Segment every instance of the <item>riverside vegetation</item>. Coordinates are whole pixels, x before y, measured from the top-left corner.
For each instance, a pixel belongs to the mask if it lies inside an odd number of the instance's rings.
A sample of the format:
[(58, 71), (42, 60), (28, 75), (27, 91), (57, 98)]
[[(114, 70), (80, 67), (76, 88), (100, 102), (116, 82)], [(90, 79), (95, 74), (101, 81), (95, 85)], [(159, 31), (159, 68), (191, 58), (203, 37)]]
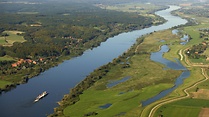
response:
[[(208, 115), (209, 110), (208, 97), (208, 92), (209, 88), (208, 83), (208, 76), (209, 72), (208, 65), (208, 39), (208, 32), (207, 30), (209, 26), (208, 19), (208, 12), (204, 12), (208, 9), (207, 5), (203, 4), (197, 4), (195, 5), (186, 7), (179, 12), (177, 12), (177, 14), (182, 16), (183, 17), (191, 18), (196, 25), (194, 26), (189, 26), (182, 28), (184, 33), (188, 34), (192, 38), (188, 44), (186, 46), (182, 47), (178, 47), (177, 46), (178, 50), (182, 50), (183, 57), (182, 62), (183, 63), (190, 69), (191, 73), (191, 77), (185, 80), (185, 83), (174, 92), (168, 96), (168, 99), (172, 100), (173, 98), (180, 97), (186, 97), (181, 99), (183, 100), (171, 101), (170, 103), (166, 103), (158, 108), (156, 110), (154, 117), (156, 117), (160, 115), (165, 116), (173, 117), (177, 116), (182, 117), (202, 117)], [(182, 91), (186, 89), (187, 89), (188, 95), (187, 95)], [(191, 51), (191, 53), (189, 52), (187, 51)]]
[[(164, 66), (158, 63), (156, 63), (150, 60), (150, 56), (151, 52), (156, 52), (154, 51), (159, 50), (159, 46), (161, 45), (180, 42), (177, 35), (172, 35), (170, 30), (161, 32), (157, 32), (145, 37), (139, 38), (136, 44), (132, 47), (125, 53), (118, 58), (113, 60), (112, 62), (106, 65), (99, 68), (92, 73), (83, 81), (71, 90), (70, 94), (65, 96), (61, 102), (59, 102), (60, 105), (61, 106), (55, 109), (56, 114), (50, 116), (88, 116), (92, 115), (105, 116), (112, 116), (121, 115), (130, 116), (130, 117), (139, 115), (144, 107), (142, 107), (140, 102), (157, 94), (163, 90), (169, 88), (173, 86), (172, 84), (175, 80), (175, 79), (183, 72), (169, 69), (167, 70), (163, 70)], [(110, 88), (107, 87), (107, 84), (111, 81), (116, 81), (128, 76), (131, 78), (127, 81)], [(102, 109), (98, 107), (109, 103), (112, 104), (111, 108), (106, 109)], [(166, 42), (161, 42), (162, 38)]]
[[(181, 31), (176, 35), (172, 34), (170, 30), (156, 32), (147, 36), (138, 39), (136, 44), (125, 53), (110, 63), (96, 70), (87, 77), (87, 79), (82, 82), (73, 89), (71, 91), (69, 95), (66, 95), (60, 103), (60, 107), (55, 109), (55, 114), (50, 116), (97, 116), (101, 117), (110, 116), (121, 116), (130, 117), (139, 116), (143, 117), (152, 116), (156, 117), (161, 116), (161, 117), (165, 116), (194, 117), (200, 116), (201, 117), (208, 113), (209, 104), (208, 103), (208, 76), (209, 72), (206, 57), (208, 57), (207, 48), (203, 49), (203, 53), (201, 48), (200, 50), (199, 56), (204, 56), (203, 59), (199, 59), (197, 54), (196, 57), (191, 57), (187, 52), (188, 49), (193, 50), (199, 45), (206, 47), (208, 42), (207, 40), (208, 36), (202, 37), (203, 32), (201, 32), (209, 27), (207, 20), (204, 16), (200, 17), (196, 17), (192, 14), (188, 14), (184, 11), (190, 10), (186, 7), (182, 10), (175, 13), (187, 18), (189, 22), (186, 26), (182, 26), (178, 28)], [(181, 62), (190, 70), (191, 76), (185, 80), (183, 84), (174, 91), (165, 97), (143, 108), (140, 102), (157, 94), (163, 90), (173, 86), (174, 79), (182, 73), (174, 70), (163, 70), (163, 66), (161, 64), (150, 61), (150, 53), (159, 49), (159, 46), (166, 44), (171, 48), (169, 52), (164, 54), (164, 57), (175, 62), (175, 59), (180, 57)], [(106, 85), (111, 81), (116, 81), (128, 76), (131, 79), (109, 88)], [(180, 38), (185, 34), (189, 35), (190, 41), (185, 45), (180, 44)], [(88, 78), (90, 82), (89, 88), (85, 90), (79, 90), (89, 83), (87, 80)], [(151, 109), (154, 109), (154, 112), (150, 114)], [(100, 107), (102, 107), (106, 105), (105, 109)], [(195, 7), (199, 8), (201, 5)], [(158, 108), (153, 108), (158, 106)]]
[[(180, 37), (176, 35), (171, 34), (171, 30), (156, 32), (148, 36), (140, 38), (132, 48), (118, 58), (107, 64), (97, 69), (73, 89), (70, 94), (65, 96), (60, 103), (61, 107), (55, 109), (56, 113), (50, 116), (89, 116), (93, 115), (102, 116), (128, 116), (132, 117), (141, 115), (143, 117), (149, 115), (151, 109), (160, 103), (165, 102), (164, 105), (156, 109), (153, 116), (172, 116), (180, 116), (187, 111), (187, 117), (196, 117), (204, 108), (208, 108), (207, 98), (208, 85), (207, 74), (205, 77), (204, 73), (209, 73), (207, 67), (207, 61), (204, 57), (208, 55), (207, 50), (198, 54), (204, 55), (203, 59), (191, 58), (187, 56), (185, 50), (192, 49), (193, 45), (197, 46), (203, 42), (207, 41), (207, 33), (201, 29), (208, 29), (207, 18), (201, 16), (198, 9), (196, 20), (190, 19), (190, 24), (199, 23), (198, 25), (178, 28), (184, 33), (188, 34), (192, 39), (186, 46), (180, 45)], [(85, 50), (99, 45), (99, 43), (108, 37), (124, 31), (138, 29), (152, 25), (153, 19), (146, 20), (148, 25), (139, 25), (135, 24), (129, 25), (133, 20), (127, 18), (127, 24), (121, 21), (115, 22), (110, 22), (114, 20), (113, 18), (107, 23), (108, 27), (103, 28), (104, 24), (99, 24), (95, 26), (82, 24), (79, 18), (74, 25), (69, 24), (55, 25), (61, 22), (60, 16), (65, 16), (67, 17), (65, 21), (69, 20), (67, 16), (73, 14), (61, 10), (58, 12), (50, 13), (46, 4), (39, 5), (44, 9), (44, 13), (34, 10), (29, 12), (22, 9), (22, 5), (18, 4), (8, 11), (18, 14), (9, 14), (1, 12), (4, 18), (0, 19), (2, 28), (1, 29), (2, 35), (0, 43), (5, 43), (0, 47), (1, 55), (1, 69), (6, 71), (3, 76), (0, 81), (0, 86), (4, 89), (14, 83), (25, 82), (28, 78), (40, 73), (65, 59), (81, 54)], [(177, 53), (181, 53), (183, 57), (181, 62), (191, 71), (191, 76), (177, 89), (166, 97), (146, 107), (142, 107), (140, 102), (159, 93), (163, 90), (173, 86), (173, 82), (182, 72), (168, 69), (164, 70), (164, 65), (150, 61), (150, 53), (158, 50), (160, 45), (169, 44), (170, 51), (163, 56), (174, 61), (174, 58), (182, 57)], [(26, 42), (13, 43), (13, 46), (2, 46), (6, 43), (5, 37), (12, 36), (7, 31), (15, 31), (25, 32), (17, 35), (24, 38)], [(33, 64), (25, 63), (13, 69), (9, 69), (12, 63), (16, 62), (19, 58), (30, 59), (38, 63), (37, 65)], [(81, 37), (73, 34), (78, 31), (89, 35), (96, 34), (95, 38), (88, 38), (83, 42)], [(126, 77), (130, 77), (127, 81), (108, 88), (107, 84), (112, 81), (117, 81)], [(176, 13), (193, 19), (194, 15), (187, 12), (190, 11), (186, 8), (182, 11)], [(27, 48), (33, 45), (37, 48), (44, 46), (44, 50), (40, 51), (42, 48), (35, 53), (28, 52)], [(16, 19), (8, 23), (6, 18), (11, 16)], [(84, 10), (74, 10), (80, 13), (86, 14), (86, 10), (84, 6)], [(184, 91), (187, 87), (191, 87), (187, 96)], [(88, 13), (100, 13), (95, 6), (96, 10), (89, 11)], [(202, 7), (207, 8), (208, 5), (196, 6), (198, 8)], [(54, 20), (51, 22), (45, 22), (48, 18)], [(56, 34), (58, 32), (51, 29), (58, 29), (61, 34)], [(63, 35), (62, 32), (75, 32)], [(21, 17), (29, 18), (30, 20), (23, 20)], [(111, 12), (109, 16), (113, 16), (115, 12)], [(93, 32), (88, 32), (89, 27)], [(48, 28), (54, 33), (48, 32)], [(198, 67), (204, 67), (203, 71)], [(164, 99), (170, 100), (166, 103)], [(179, 99), (176, 102), (172, 99)], [(120, 16), (125, 15), (121, 12)], [(90, 14), (89, 22), (92, 17)], [(198, 81), (204, 81), (199, 84)], [(44, 57), (44, 61), (40, 60)], [(67, 49), (66, 44), (69, 46)], [(23, 50), (27, 50), (25, 53)], [(193, 85), (197, 83), (199, 85)], [(71, 8), (75, 5), (74, 3)], [(70, 28), (64, 26), (69, 26)], [(49, 44), (49, 46), (44, 45)]]
[[(49, 68), (58, 64), (64, 60), (80, 55), (86, 50), (98, 46), (109, 37), (119, 34), (119, 33), (143, 28), (158, 24), (163, 22), (162, 18), (153, 15), (152, 17), (148, 16), (142, 16), (135, 13), (129, 13), (102, 9), (91, 4), (84, 4), (71, 1), (67, 2), (61, 2), (51, 1), (47, 3), (43, 2), (39, 2), (31, 4), (26, 4), (17, 2), (12, 3), (0, 2), (1, 9), (0, 13), (1, 15), (0, 24), (1, 26), (0, 31), (1, 35), (0, 40), (0, 91), (4, 90), (8, 90), (18, 84), (27, 82), (28, 78), (35, 76)], [(156, 7), (157, 10), (162, 7)], [(12, 67), (15, 62), (17, 64)]]

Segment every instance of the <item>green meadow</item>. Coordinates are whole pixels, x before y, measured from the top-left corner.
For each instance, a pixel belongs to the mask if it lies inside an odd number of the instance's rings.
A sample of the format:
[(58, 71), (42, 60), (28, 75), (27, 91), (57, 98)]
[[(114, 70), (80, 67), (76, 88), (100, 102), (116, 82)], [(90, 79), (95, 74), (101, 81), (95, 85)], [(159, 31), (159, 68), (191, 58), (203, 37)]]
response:
[(15, 61), (14, 58), (13, 58), (9, 56), (5, 55), (6, 56), (0, 57), (0, 61)]
[(5, 37), (4, 36), (0, 37), (0, 45), (7, 46), (12, 46), (14, 42), (22, 42), (20, 43), (27, 41), (23, 38), (24, 37), (17, 34), (21, 34), (24, 32), (18, 31), (5, 31), (1, 34), (6, 34), (10, 35)]
[[(67, 116), (75, 117), (82, 116), (90, 112), (97, 112), (99, 117), (103, 117), (119, 115), (121, 113), (125, 113), (125, 114), (129, 111), (140, 106), (140, 101), (145, 100), (147, 97), (156, 95), (160, 91), (169, 87), (171, 87), (171, 85), (167, 84), (162, 84), (160, 85), (147, 87), (142, 89), (143, 90), (132, 90), (124, 92), (119, 90), (113, 90), (109, 89), (103, 90), (96, 90), (90, 89), (84, 92), (84, 94), (80, 96), (80, 101), (72, 106), (67, 107), (64, 111), (64, 115)], [(99, 107), (106, 104), (112, 104), (109, 108), (105, 109)]]
[(10, 85), (12, 83), (7, 81), (1, 80), (0, 81), (0, 88), (4, 88), (6, 85)]
[(198, 117), (198, 116), (200, 112), (203, 107), (209, 107), (209, 101), (207, 100), (199, 99), (195, 99), (187, 98), (189, 99), (185, 99), (178, 101), (165, 105), (161, 106), (155, 114), (155, 116), (153, 117), (159, 117), (157, 116), (162, 115), (166, 117)]

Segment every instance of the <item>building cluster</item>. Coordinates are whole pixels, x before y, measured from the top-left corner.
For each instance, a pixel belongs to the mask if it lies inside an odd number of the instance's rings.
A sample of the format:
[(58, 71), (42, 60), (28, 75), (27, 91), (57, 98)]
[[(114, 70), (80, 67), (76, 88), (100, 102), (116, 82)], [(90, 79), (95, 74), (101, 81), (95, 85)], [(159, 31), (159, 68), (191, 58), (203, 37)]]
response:
[(17, 67), (24, 63), (33, 64), (35, 64), (36, 66), (37, 62), (43, 62), (43, 60), (45, 59), (41, 58), (37, 61), (29, 59), (20, 59), (16, 62), (10, 65), (13, 67)]

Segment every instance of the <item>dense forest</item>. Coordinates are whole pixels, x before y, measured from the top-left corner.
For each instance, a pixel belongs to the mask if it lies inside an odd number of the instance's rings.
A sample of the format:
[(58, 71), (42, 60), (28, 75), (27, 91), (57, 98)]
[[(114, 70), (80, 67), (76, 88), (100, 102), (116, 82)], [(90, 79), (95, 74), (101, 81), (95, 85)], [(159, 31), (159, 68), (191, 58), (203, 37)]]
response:
[[(14, 60), (1, 60), (0, 65), (1, 72), (0, 73), (1, 79), (14, 83), (18, 81), (17, 79), (11, 79), (12, 75), (18, 76), (19, 79), (25, 80), (25, 76), (29, 74), (33, 74), (34, 71), (38, 73), (43, 71), (49, 67), (54, 65), (53, 61), (61, 61), (60, 59), (66, 56), (70, 56), (72, 57), (80, 55), (86, 50), (100, 45), (100, 43), (104, 41), (108, 38), (122, 32), (145, 28), (153, 25), (153, 18), (141, 16), (136, 13), (128, 13), (101, 9), (91, 4), (85, 4), (73, 2), (58, 2), (55, 1), (51, 2), (8, 2), (0, 2), (0, 13), (1, 17), (0, 22), (0, 38), (5, 38), (6, 43), (7, 41), (6, 39), (9, 34), (5, 34), (5, 31), (20, 31), (25, 32), (17, 35), (23, 36), (26, 41), (24, 42), (14, 42), (12, 46), (4, 46), (0, 41), (0, 57), (12, 57)], [(18, 65), (14, 67), (11, 66), (12, 63), (21, 61), (19, 59), (24, 59), (24, 64)], [(39, 64), (31, 64), (31, 62), (25, 62), (31, 60)], [(21, 74), (22, 78), (19, 78), (18, 74)], [(44, 62), (40, 62), (40, 60), (44, 59)], [(31, 69), (37, 67), (35, 70)]]
[[(0, 4), (4, 10), (1, 10), (1, 14), (2, 18), (0, 19), (1, 31), (2, 32), (5, 30), (19, 30), (24, 32), (24, 38), (28, 41), (25, 43), (16, 43), (11, 47), (5, 47), (6, 54), (15, 57), (21, 58), (25, 58), (29, 55), (33, 57), (38, 56), (46, 56), (53, 55), (57, 56), (61, 55), (64, 50), (71, 51), (74, 45), (80, 48), (88, 41), (102, 36), (99, 35), (105, 35), (110, 32), (118, 31), (123, 30), (133, 30), (146, 27), (152, 25), (152, 19), (143, 17), (136, 14), (125, 13), (112, 11), (108, 11), (100, 9), (91, 5), (73, 4), (53, 4), (42, 4), (30, 5), (18, 4)], [(25, 48), (30, 48), (30, 50), (24, 49)], [(35, 12), (38, 14), (32, 14)], [(31, 26), (33, 25), (39, 25), (37, 26)], [(5, 7), (8, 5), (10, 7)]]

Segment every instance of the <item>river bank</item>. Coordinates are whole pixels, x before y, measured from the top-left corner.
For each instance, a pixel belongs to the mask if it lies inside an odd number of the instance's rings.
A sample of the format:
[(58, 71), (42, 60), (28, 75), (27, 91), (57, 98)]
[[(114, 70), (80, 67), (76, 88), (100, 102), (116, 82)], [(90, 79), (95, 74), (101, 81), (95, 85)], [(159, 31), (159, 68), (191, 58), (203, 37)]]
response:
[[(80, 98), (77, 96), (83, 95), (83, 92), (87, 92), (85, 90), (93, 86), (94, 83), (98, 81), (99, 82), (98, 80), (103, 79), (104, 76), (106, 79), (106, 76), (110, 70), (115, 68), (111, 68), (119, 63), (113, 63), (116, 61), (124, 61), (121, 63), (126, 63), (122, 68), (130, 68), (131, 65), (129, 64), (127, 64), (127, 61), (121, 60), (123, 58), (127, 58), (131, 57), (128, 55), (134, 55), (137, 51), (135, 50), (140, 48), (139, 47), (139, 46), (142, 42), (143, 44), (144, 39), (139, 39), (138, 42), (138, 46), (137, 46), (133, 49), (132, 47), (132, 49), (136, 51), (134, 51), (135, 53), (131, 52), (130, 53), (131, 49), (130, 48), (128, 52), (123, 54), (124, 55), (118, 58), (114, 61), (111, 63), (100, 68), (99, 67), (100, 71), (107, 71), (105, 74), (98, 76), (97, 75), (95, 76), (95, 74), (102, 74), (97, 72), (97, 70), (92, 73), (94, 76), (87, 77), (87, 78), (74, 88), (71, 90), (69, 95), (65, 95), (62, 101), (59, 102), (60, 107), (55, 109), (56, 114), (50, 116), (55, 116), (59, 115), (59, 116), (64, 114), (66, 117), (66, 115), (68, 116), (71, 114), (66, 114), (67, 109), (69, 111), (70, 111), (74, 108), (77, 108), (74, 106), (69, 106), (69, 105), (73, 105), (80, 102)], [(93, 78), (94, 80), (94, 77), (97, 77), (98, 79), (93, 81), (93, 83), (86, 82), (85, 81), (86, 79), (90, 79)], [(90, 84), (88, 87), (88, 88), (84, 88), (84, 90), (83, 90), (79, 90), (80, 88), (83, 89), (83, 88), (85, 84), (85, 83)], [(93, 114), (98, 114), (97, 112), (91, 111), (93, 112), (86, 113), (86, 115)], [(149, 52), (146, 50), (142, 50), (144, 51), (139, 53), (144, 53), (148, 54)], [(100, 86), (97, 87), (100, 89), (101, 89), (101, 86)], [(78, 116), (84, 116), (82, 115), (75, 115)], [(104, 86), (102, 86), (103, 87), (102, 89), (104, 90)], [(117, 69), (117, 71), (121, 71), (119, 70)], [(113, 76), (111, 77), (115, 77), (117, 76)], [(104, 81), (102, 82), (106, 82), (108, 81)], [(179, 68), (182, 69), (182, 68), (183, 67)], [(153, 46), (156, 47), (158, 46)], [(76, 111), (71, 111), (74, 112)], [(80, 113), (82, 112), (77, 112)], [(142, 64), (141, 62), (140, 64)], [(119, 77), (118, 75), (117, 77)], [(96, 95), (95, 97), (97, 97)], [(106, 69), (103, 69), (104, 68)], [(82, 103), (82, 100), (81, 101)], [(68, 108), (67, 106), (68, 105)], [(79, 107), (80, 109), (80, 106)], [(85, 116), (85, 113), (84, 114)]]
[[(81, 51), (76, 54), (67, 56), (62, 56), (64, 55), (54, 58), (55, 59), (49, 58), (44, 58), (47, 59), (47, 64), (44, 64), (44, 62), (40, 62), (43, 64), (35, 65), (31, 68), (27, 68), (29, 69), (33, 69), (34, 70), (29, 70), (20, 68), (18, 68), (23, 70), (18, 70), (19, 73), (8, 75), (10, 76), (4, 75), (6, 76), (0, 76), (4, 78), (5, 79), (1, 81), (3, 81), (8, 82), (4, 84), (3, 82), (1, 85), (3, 87), (0, 87), (0, 93), (9, 91), (15, 88), (19, 85), (27, 83), (29, 79), (33, 78), (34, 77), (39, 75), (49, 69), (53, 67), (55, 67), (67, 60), (69, 60), (82, 55), (86, 50), (92, 49), (92, 47), (88, 48), (84, 48), (80, 50)], [(119, 34), (123, 32), (128, 32), (132, 30), (121, 30), (119, 31), (111, 32), (108, 34), (104, 36), (104, 40), (102, 42), (98, 41), (94, 44), (92, 45), (97, 45), (95, 48), (99, 46), (100, 46), (101, 43), (106, 41), (109, 38), (114, 37), (114, 36)], [(26, 70), (30, 72), (27, 72), (27, 75), (22, 74), (20, 73), (22, 72), (26, 71)], [(8, 77), (10, 78), (7, 78)]]
[[(59, 101), (60, 107), (55, 109), (56, 114), (51, 116), (62, 116), (63, 113), (65, 117), (66, 116), (82, 116), (94, 114), (96, 113), (100, 116), (104, 116), (108, 114), (110, 116), (114, 116), (123, 112), (124, 115), (132, 117), (137, 115), (132, 115), (133, 113), (129, 110), (133, 110), (137, 108), (145, 99), (156, 95), (162, 91), (173, 86), (172, 82), (173, 83), (177, 77), (181, 75), (182, 71), (176, 70), (165, 69), (164, 70), (165, 66), (154, 62), (150, 60), (151, 52), (155, 52), (159, 45), (171, 43), (169, 38), (172, 38), (173, 43), (179, 39), (174, 36), (169, 36), (172, 35), (170, 30), (158, 33), (154, 33), (149, 36), (138, 39), (136, 44), (125, 53), (121, 56), (109, 64), (102, 67), (92, 73), (90, 78), (95, 77), (99, 77), (99, 72), (104, 71), (108, 71), (96, 81), (90, 88), (83, 91), (79, 93), (78, 89), (83, 87), (81, 86), (88, 82), (82, 82), (80, 86), (78, 85), (73, 89), (72, 89), (70, 94), (65, 96), (60, 103)], [(110, 88), (106, 86), (108, 82), (113, 80), (116, 81), (122, 79), (127, 76), (130, 76), (129, 80), (116, 85), (116, 86)], [(113, 105), (109, 107), (108, 110), (104, 109), (100, 110), (96, 109), (96, 106), (103, 105), (107, 103)], [(120, 106), (126, 103), (130, 105), (122, 110), (121, 111)], [(161, 43), (161, 39), (165, 39), (165, 41)], [(155, 38), (160, 38), (157, 40), (153, 40)], [(120, 97), (115, 96), (120, 94)], [(109, 111), (114, 109), (114, 112)], [(91, 99), (92, 95), (94, 98)], [(169, 77), (167, 76), (169, 73)], [(139, 109), (138, 111), (143, 109)], [(84, 109), (77, 109), (82, 108)]]
[[(166, 29), (186, 23), (186, 21), (178, 17), (172, 16), (167, 12), (178, 9), (179, 7), (172, 6), (170, 9), (162, 11), (157, 13), (168, 21), (166, 23), (158, 26), (154, 26), (140, 30), (131, 32), (123, 33), (109, 39), (98, 47), (91, 50), (85, 51), (82, 56), (76, 57), (59, 65), (44, 72), (32, 79), (26, 84), (19, 86), (13, 90), (7, 93), (3, 93), (0, 97), (0, 104), (1, 102), (0, 108), (3, 112), (2, 115), (10, 117), (15, 114), (17, 116), (34, 116), (34, 117), (47, 115), (53, 112), (53, 108), (59, 106), (55, 102), (59, 101), (63, 98), (62, 95), (69, 93), (69, 89), (74, 87), (86, 78), (88, 75), (101, 66), (110, 62), (115, 58), (119, 56), (133, 45), (138, 37), (152, 32)], [(44, 90), (50, 93), (48, 96), (39, 102), (33, 105), (30, 100), (31, 100)], [(161, 87), (157, 87), (161, 90), (166, 87), (167, 88), (172, 86), (167, 84), (162, 84)], [(125, 69), (129, 69), (129, 65), (123, 64), (120, 66)], [(130, 94), (131, 97), (136, 97), (135, 91)], [(150, 58), (147, 56), (150, 54), (146, 54), (142, 57)], [(15, 97), (21, 100), (15, 100), (11, 97)], [(8, 112), (6, 108), (10, 108), (10, 112)], [(144, 53), (143, 49), (142, 51), (138, 53)], [(158, 65), (157, 63), (157, 67), (163, 67)], [(156, 50), (156, 47), (151, 49)], [(106, 70), (101, 73), (105, 72), (109, 72)], [(148, 73), (145, 72), (146, 77)], [(9, 104), (4, 102), (11, 102)], [(149, 89), (148, 87), (144, 89)], [(28, 108), (23, 108), (26, 106)], [(10, 113), (11, 111), (15, 113)], [(106, 104), (102, 104), (101, 106)], [(152, 47), (152, 45), (149, 46)], [(18, 114), (17, 110), (18, 108)], [(39, 113), (36, 112), (39, 111)]]

